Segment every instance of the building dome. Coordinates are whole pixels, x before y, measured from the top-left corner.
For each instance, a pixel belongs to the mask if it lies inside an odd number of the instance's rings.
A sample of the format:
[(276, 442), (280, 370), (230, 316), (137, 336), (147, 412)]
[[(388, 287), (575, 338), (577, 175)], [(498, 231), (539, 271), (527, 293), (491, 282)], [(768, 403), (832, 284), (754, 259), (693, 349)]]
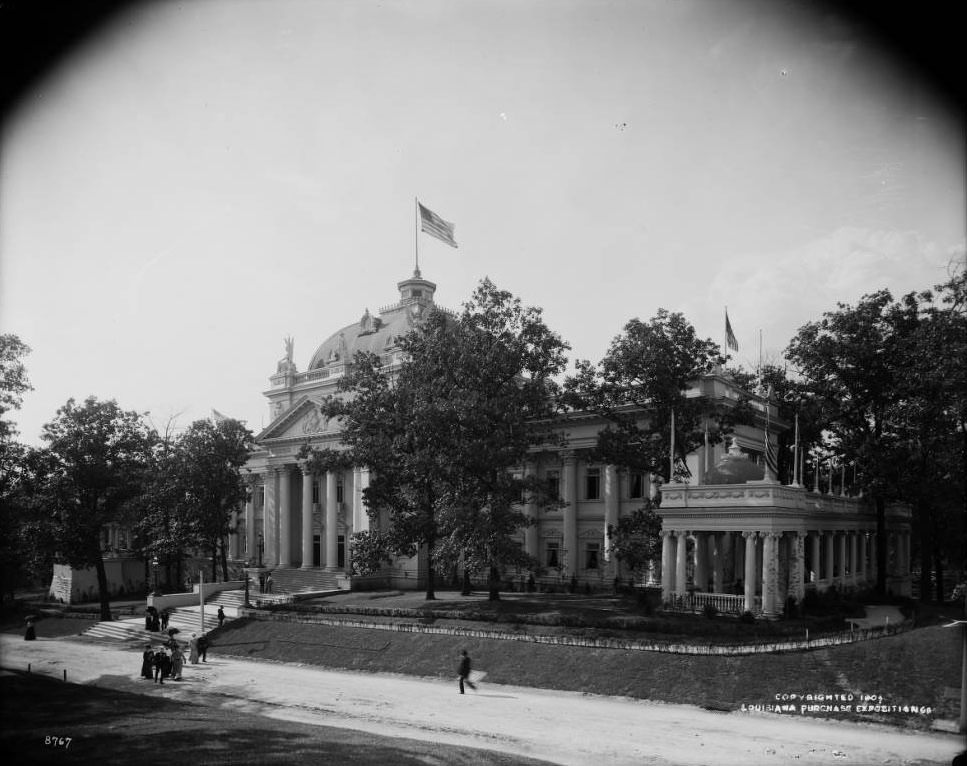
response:
[(351, 362), (357, 352), (367, 352), (383, 356), (397, 347), (399, 338), (409, 332), (421, 318), (434, 306), (433, 297), (437, 285), (424, 279), (417, 268), (411, 278), (398, 283), (401, 298), (398, 303), (380, 309), (378, 316), (373, 316), (367, 308), (360, 320), (341, 329), (325, 340), (314, 353), (308, 366), (309, 371), (325, 368), (331, 365), (344, 365)]
[(751, 481), (762, 481), (765, 477), (765, 470), (763, 466), (756, 464), (749, 460), (747, 455), (742, 452), (734, 438), (728, 452), (707, 475), (705, 483), (710, 484), (741, 484)]

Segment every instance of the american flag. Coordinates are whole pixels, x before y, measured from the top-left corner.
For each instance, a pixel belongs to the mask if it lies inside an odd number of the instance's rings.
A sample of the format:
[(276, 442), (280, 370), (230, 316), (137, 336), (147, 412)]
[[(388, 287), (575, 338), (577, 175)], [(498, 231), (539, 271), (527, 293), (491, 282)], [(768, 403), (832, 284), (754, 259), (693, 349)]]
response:
[(421, 221), (421, 230), (455, 248), (457, 244), (454, 239), (454, 224), (448, 222), (444, 220), (423, 205), (418, 203)]
[(726, 310), (725, 319), (725, 325), (726, 341), (728, 348), (734, 351), (738, 351), (739, 347), (730, 322), (727, 311)]

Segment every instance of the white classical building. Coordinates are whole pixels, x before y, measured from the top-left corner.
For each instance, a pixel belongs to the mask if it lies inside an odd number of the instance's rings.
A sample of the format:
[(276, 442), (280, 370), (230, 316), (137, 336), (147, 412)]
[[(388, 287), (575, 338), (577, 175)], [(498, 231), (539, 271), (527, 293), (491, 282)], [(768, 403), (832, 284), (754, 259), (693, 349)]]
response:
[[(689, 483), (662, 486), (663, 553), (650, 579), (660, 584), (665, 602), (699, 607), (708, 602), (720, 610), (777, 616), (790, 596), (800, 601), (807, 589), (861, 588), (875, 581), (876, 545), (888, 546), (888, 585), (894, 593), (909, 594), (910, 516), (905, 508), (891, 508), (887, 540), (877, 540), (875, 512), (863, 498), (829, 494), (800, 486), (784, 486), (766, 476), (762, 461), (763, 430), (783, 430), (775, 405), (753, 395), (757, 423), (737, 428), (730, 449), (721, 444), (688, 456)], [(266, 393), (272, 421), (255, 439), (259, 446), (248, 463), (254, 487), (229, 548), (235, 558), (271, 571), (278, 590), (290, 583), (313, 583), (320, 587), (367, 587), (420, 588), (425, 587), (426, 551), (412, 560), (398, 560), (378, 577), (352, 577), (349, 539), (371, 523), (361, 497), (370, 477), (365, 467), (314, 474), (298, 457), (303, 446), (339, 447), (339, 429), (320, 415), (319, 402), (333, 392), (357, 350), (379, 353), (388, 369), (401, 363), (398, 341), (434, 304), (435, 285), (417, 272), (398, 283), (399, 300), (336, 331), (314, 351), (304, 372), (295, 365), (291, 340)], [(651, 477), (588, 461), (603, 421), (593, 414), (573, 413), (560, 423), (567, 436), (567, 448), (536, 450), (522, 469), (557, 487), (561, 502), (551, 507), (528, 503), (523, 510), (535, 523), (519, 531), (520, 546), (540, 564), (534, 572), (507, 572), (507, 579), (517, 584), (533, 574), (537, 583), (606, 588), (629, 575), (607, 553), (607, 529), (623, 515), (633, 513), (657, 486)], [(737, 402), (741, 393), (732, 377), (719, 372), (696, 381), (690, 394), (706, 396), (724, 403)]]

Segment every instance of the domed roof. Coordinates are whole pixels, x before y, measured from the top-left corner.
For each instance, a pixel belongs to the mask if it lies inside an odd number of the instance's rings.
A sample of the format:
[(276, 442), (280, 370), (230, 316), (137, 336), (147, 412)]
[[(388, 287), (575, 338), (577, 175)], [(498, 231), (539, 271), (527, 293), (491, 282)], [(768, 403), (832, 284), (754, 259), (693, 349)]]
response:
[(344, 327), (330, 336), (317, 349), (311, 359), (308, 369), (313, 370), (336, 364), (340, 365), (350, 363), (357, 352), (367, 352), (382, 355), (397, 347), (399, 338), (408, 333), (425, 314), (434, 306), (433, 297), (436, 285), (422, 278), (418, 269), (411, 278), (398, 283), (401, 299), (398, 303), (380, 309), (379, 316), (373, 316), (367, 308), (359, 321)]
[(762, 481), (765, 476), (765, 470), (763, 466), (755, 464), (749, 460), (747, 455), (742, 452), (734, 438), (728, 452), (706, 476), (705, 483), (710, 484), (741, 484), (751, 481)]

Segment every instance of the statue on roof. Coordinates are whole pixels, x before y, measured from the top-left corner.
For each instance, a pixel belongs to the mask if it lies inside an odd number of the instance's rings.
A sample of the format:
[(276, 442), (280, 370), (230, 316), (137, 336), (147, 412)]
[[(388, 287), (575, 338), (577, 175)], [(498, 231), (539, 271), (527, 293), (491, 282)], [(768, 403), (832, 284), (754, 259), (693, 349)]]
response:
[(278, 362), (277, 373), (295, 374), (296, 370), (296, 366), (293, 360), (294, 348), (294, 338), (287, 336), (284, 340), (286, 356)]

